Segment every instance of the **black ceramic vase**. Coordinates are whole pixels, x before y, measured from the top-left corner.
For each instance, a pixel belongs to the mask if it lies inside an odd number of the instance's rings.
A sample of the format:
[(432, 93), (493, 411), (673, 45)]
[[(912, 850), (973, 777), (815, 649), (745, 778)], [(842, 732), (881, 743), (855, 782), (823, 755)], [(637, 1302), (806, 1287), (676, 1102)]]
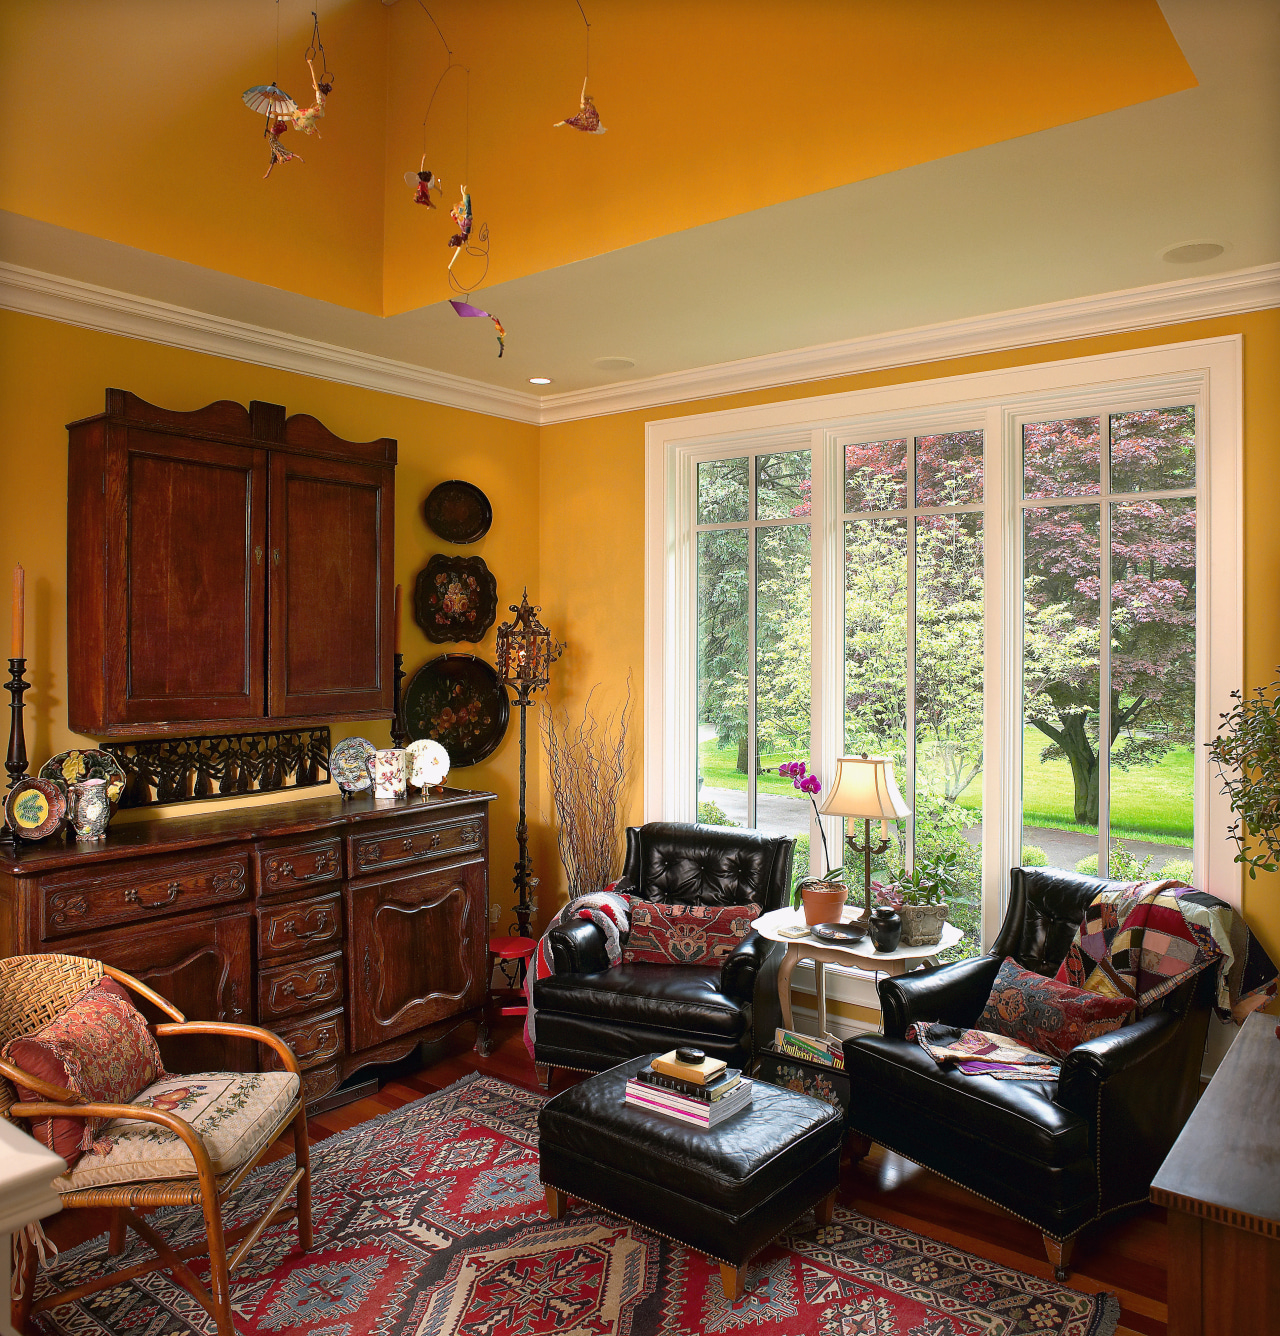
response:
[(875, 950), (884, 953), (892, 952), (899, 946), (902, 930), (901, 916), (891, 906), (879, 905), (872, 912), (869, 922), (869, 930)]

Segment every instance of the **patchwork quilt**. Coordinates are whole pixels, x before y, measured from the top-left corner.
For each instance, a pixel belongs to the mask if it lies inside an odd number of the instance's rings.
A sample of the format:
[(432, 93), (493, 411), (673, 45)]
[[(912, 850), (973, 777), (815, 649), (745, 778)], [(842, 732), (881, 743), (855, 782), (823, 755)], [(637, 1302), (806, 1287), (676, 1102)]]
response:
[(967, 1075), (988, 1075), (997, 1079), (1031, 1081), (1057, 1080), (1060, 1069), (1059, 1060), (1021, 1045), (1006, 1036), (976, 1029), (961, 1029), (940, 1023), (915, 1022), (907, 1029), (904, 1038), (915, 1041), (942, 1067), (951, 1067)]
[(1218, 970), (1216, 1005), (1220, 1016), (1242, 1023), (1247, 1015), (1277, 995), (1277, 968), (1251, 934), (1239, 915), (1221, 899), (1172, 880), (1131, 884), (1097, 893), (1056, 976), (1059, 981), (1106, 995), (1131, 998), (1142, 1013), (1191, 976), (1211, 967)]
[(535, 981), (556, 973), (549, 938), (552, 930), (577, 918), (585, 918), (596, 923), (604, 934), (611, 969), (622, 960), (622, 944), (629, 930), (629, 904), (625, 891), (630, 888), (630, 882), (614, 882), (601, 891), (573, 898), (560, 910), (541, 937), (525, 978), (525, 995), (528, 1003), (523, 1040), (530, 1055), (534, 1054), (536, 1020), (534, 1000)]

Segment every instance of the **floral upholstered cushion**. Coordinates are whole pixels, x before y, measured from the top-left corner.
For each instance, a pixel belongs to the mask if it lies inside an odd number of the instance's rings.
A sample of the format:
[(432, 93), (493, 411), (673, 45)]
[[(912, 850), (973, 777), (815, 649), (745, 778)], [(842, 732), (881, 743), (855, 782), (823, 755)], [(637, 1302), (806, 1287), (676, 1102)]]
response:
[[(106, 976), (39, 1031), (9, 1041), (2, 1055), (28, 1074), (79, 1094), (87, 1100), (121, 1104), (130, 1102), (136, 1094), (165, 1075), (161, 1055), (144, 1018), (133, 1005), (127, 990)], [(106, 1120), (69, 1117), (28, 1121), (32, 1134), (73, 1166), (83, 1152), (93, 1145)], [(19, 1100), (34, 1103), (44, 1098), (35, 1091), (18, 1086)]]
[(1064, 984), (1027, 970), (1008, 957), (1002, 962), (987, 1003), (974, 1028), (1010, 1038), (1026, 1047), (1061, 1060), (1080, 1043), (1117, 1029), (1134, 1008), (1132, 999), (1108, 997)]
[[(170, 1112), (190, 1123), (205, 1145), (215, 1174), (230, 1173), (255, 1155), (266, 1145), (297, 1097), (300, 1081), (296, 1074), (284, 1072), (210, 1073), (166, 1077), (147, 1087), (130, 1102)], [(177, 1134), (159, 1124), (133, 1119), (115, 1119), (108, 1123), (96, 1148), (83, 1156), (74, 1171), (54, 1182), (55, 1191), (125, 1183), (191, 1177), (197, 1172), (188, 1145)]]
[(757, 904), (718, 906), (655, 903), (627, 896), (631, 909), (630, 930), (623, 949), (623, 963), (641, 962), (688, 965), (720, 963), (735, 950), (750, 931), (762, 908)]

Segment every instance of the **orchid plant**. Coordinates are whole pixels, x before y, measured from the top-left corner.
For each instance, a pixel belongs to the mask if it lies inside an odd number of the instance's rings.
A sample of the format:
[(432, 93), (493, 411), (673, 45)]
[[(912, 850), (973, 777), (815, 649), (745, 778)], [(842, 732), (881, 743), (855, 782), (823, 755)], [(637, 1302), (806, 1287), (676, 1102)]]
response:
[(778, 775), (792, 779), (794, 788), (808, 795), (813, 809), (823, 847), (825, 872), (821, 880), (833, 881), (843, 873), (843, 866), (831, 869), (828, 845), (815, 798), (821, 791), (821, 783), (816, 774), (808, 773), (806, 763), (802, 761), (781, 763), (777, 768)]

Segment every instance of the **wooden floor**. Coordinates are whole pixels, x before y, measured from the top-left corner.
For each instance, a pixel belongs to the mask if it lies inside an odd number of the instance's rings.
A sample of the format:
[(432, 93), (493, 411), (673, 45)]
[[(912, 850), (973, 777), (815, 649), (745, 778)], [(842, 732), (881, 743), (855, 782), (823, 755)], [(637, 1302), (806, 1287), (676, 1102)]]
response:
[[(1052, 1278), (1039, 1233), (986, 1201), (877, 1146), (866, 1160), (844, 1168), (839, 1202), (869, 1215), (959, 1247), (992, 1260), (1047, 1279)], [(1119, 1294), (1122, 1310), (1117, 1336), (1166, 1336), (1167, 1231), (1164, 1210), (1150, 1206), (1133, 1215), (1086, 1230), (1076, 1244), (1070, 1285), (1086, 1292), (1106, 1290)], [(443, 1088), (469, 1073), (480, 1071), (533, 1091), (538, 1090), (531, 1060), (522, 1043), (519, 1019), (497, 1021), (494, 1052), (486, 1059), (472, 1052), (470, 1027), (424, 1053), (424, 1066), (406, 1063), (384, 1074), (377, 1094), (309, 1119), (313, 1143)], [(45, 1222), (51, 1237), (61, 1248), (105, 1230), (107, 1222), (95, 1212), (72, 1212)], [(552, 1094), (581, 1079), (576, 1073), (557, 1072)], [(277, 1154), (292, 1154), (283, 1144)]]

